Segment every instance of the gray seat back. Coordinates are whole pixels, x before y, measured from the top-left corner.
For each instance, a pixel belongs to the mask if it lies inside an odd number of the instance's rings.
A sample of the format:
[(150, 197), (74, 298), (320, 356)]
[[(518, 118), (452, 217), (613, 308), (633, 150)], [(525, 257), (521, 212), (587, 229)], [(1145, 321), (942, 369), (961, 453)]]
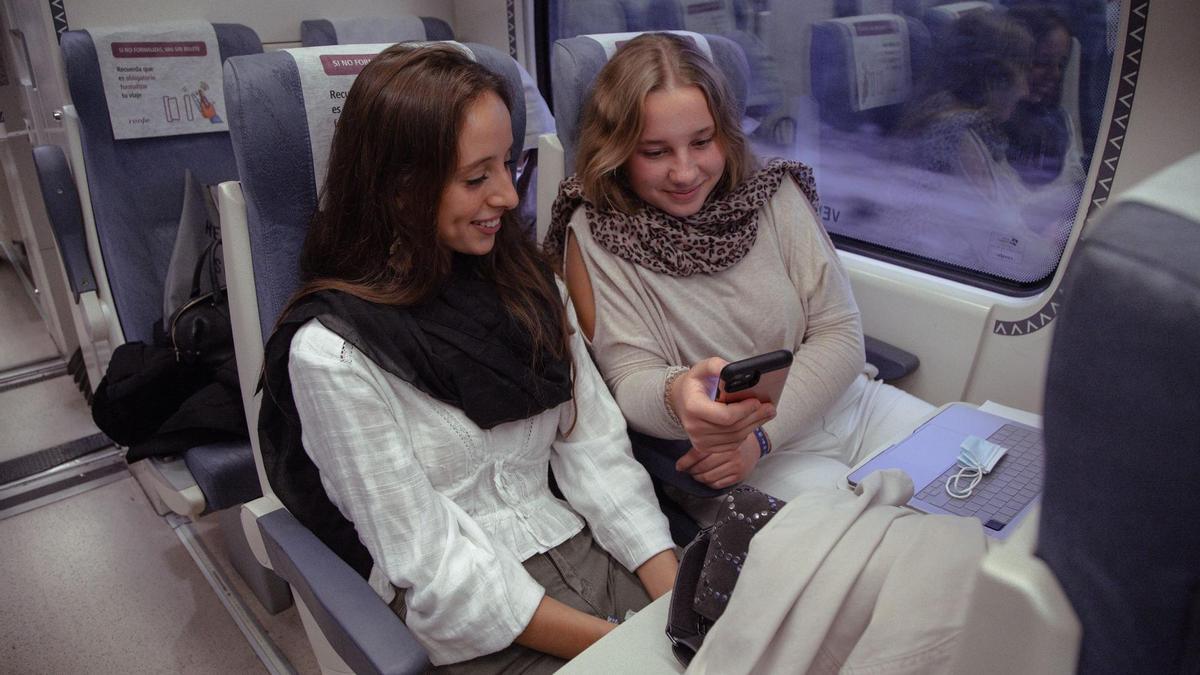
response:
[(1200, 464), (1196, 436), (1200, 426), (1200, 270), (1200, 207), (1195, 178), (1200, 170), (1200, 155), (1195, 155), (1131, 190), (1088, 230), (1073, 255), (1063, 283), (1065, 291), (1052, 346), (1045, 395), (1045, 480), (1037, 553), (1054, 572), (1083, 626), (1078, 665), (1079, 673), (1200, 673)]
[[(161, 317), (166, 275), (183, 201), (184, 173), (188, 168), (205, 185), (235, 179), (237, 174), (228, 133), (223, 132), (115, 141), (93, 39), (86, 30), (64, 32), (60, 43), (71, 97), (80, 119), (81, 142), (96, 229), (105, 269), (94, 271), (107, 277), (120, 325), (127, 341), (151, 342), (153, 323)], [(214, 24), (221, 59), (263, 51), (258, 36), (248, 27), (232, 24)]]
[(358, 44), (382, 42), (453, 40), (455, 36), (451, 27), (443, 20), (433, 17), (421, 17), (409, 15), (382, 17), (362, 17), (306, 20), (301, 22), (301, 45), (307, 47), (346, 44)]
[[(929, 33), (921, 22), (896, 15), (872, 15), (864, 17), (857, 16), (818, 21), (812, 26), (810, 67), (812, 94), (818, 106), (818, 114), (823, 129), (833, 129), (848, 133), (865, 133), (875, 136), (889, 132), (899, 120), (904, 104), (912, 97), (925, 70), (930, 48)], [(880, 33), (907, 34), (907, 63), (900, 64), (894, 81), (872, 83), (881, 93), (865, 94), (859, 84), (859, 70), (871, 67), (856, 62), (873, 54), (869, 48), (859, 48), (859, 41), (876, 39)], [(864, 139), (863, 145), (878, 142), (873, 139)], [(880, 56), (893, 59), (891, 53)]]
[(683, 7), (678, 0), (574, 0), (570, 2), (549, 2), (549, 38), (552, 43), (560, 39), (589, 34), (670, 30), (682, 29), (685, 25)]

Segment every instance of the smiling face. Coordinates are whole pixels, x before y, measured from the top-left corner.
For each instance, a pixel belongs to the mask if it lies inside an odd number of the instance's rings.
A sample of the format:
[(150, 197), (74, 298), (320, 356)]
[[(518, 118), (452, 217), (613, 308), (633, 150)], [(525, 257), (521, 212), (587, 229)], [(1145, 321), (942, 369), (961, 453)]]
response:
[(509, 113), (500, 97), (488, 90), (467, 107), (458, 137), (457, 166), (442, 192), (437, 211), (437, 234), (440, 241), (453, 251), (471, 255), (485, 255), (493, 248), (500, 225), (500, 215), (518, 205), (518, 196), (513, 185), (508, 163), (512, 140), (512, 131)]
[(721, 178), (725, 168), (726, 154), (717, 138), (714, 120), (702, 91), (696, 85), (656, 90), (647, 95), (643, 108), (643, 129), (636, 148), (625, 164), (629, 184), (634, 193), (644, 201), (671, 215), (682, 218), (696, 214)]
[(1069, 59), (1071, 50), (1071, 37), (1063, 28), (1054, 28), (1046, 33), (1036, 46), (1033, 63), (1029, 73), (1029, 94), (1027, 98), (1030, 102), (1052, 104), (1057, 103), (1061, 96), (1063, 74)]

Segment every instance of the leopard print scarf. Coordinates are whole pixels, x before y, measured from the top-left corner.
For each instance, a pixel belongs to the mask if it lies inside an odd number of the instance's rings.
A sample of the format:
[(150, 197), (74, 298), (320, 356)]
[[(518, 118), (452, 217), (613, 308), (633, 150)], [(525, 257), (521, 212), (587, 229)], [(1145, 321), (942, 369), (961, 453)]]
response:
[(648, 204), (632, 215), (598, 208), (583, 196), (582, 185), (575, 175), (564, 180), (552, 207), (551, 222), (544, 246), (550, 255), (561, 256), (564, 250), (567, 225), (577, 206), (583, 204), (593, 238), (608, 251), (622, 259), (654, 271), (678, 277), (718, 272), (732, 267), (748, 253), (756, 240), (758, 211), (774, 195), (785, 175), (791, 175), (813, 206), (817, 209), (817, 196), (811, 168), (799, 162), (774, 159), (725, 196), (707, 201), (697, 214), (681, 220)]

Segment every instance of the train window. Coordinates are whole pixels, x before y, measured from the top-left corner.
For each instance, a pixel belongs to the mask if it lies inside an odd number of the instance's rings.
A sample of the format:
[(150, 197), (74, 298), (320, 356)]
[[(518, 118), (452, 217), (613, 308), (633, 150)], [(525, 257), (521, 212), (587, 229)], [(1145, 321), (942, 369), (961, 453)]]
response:
[(819, 215), (840, 246), (1016, 294), (1042, 289), (1055, 271), (1081, 203), (1087, 169), (1096, 142), (1113, 56), (1118, 0), (972, 0), (946, 3), (933, 0), (664, 0), (637, 3), (618, 0), (548, 0), (549, 40), (592, 33), (679, 28), (728, 37), (743, 49), (751, 70), (744, 126), (759, 157), (787, 156), (814, 166), (821, 199)]

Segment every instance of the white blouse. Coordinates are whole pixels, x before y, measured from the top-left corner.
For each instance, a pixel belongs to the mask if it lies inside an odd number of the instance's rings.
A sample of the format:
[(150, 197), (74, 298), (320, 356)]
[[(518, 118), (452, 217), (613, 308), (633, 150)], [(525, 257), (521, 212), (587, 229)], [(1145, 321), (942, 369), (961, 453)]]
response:
[[(589, 525), (597, 542), (631, 572), (657, 553), (673, 547), (666, 519), (658, 508), (647, 473), (632, 457), (624, 419), (596, 370), (576, 329), (571, 341), (579, 418), (569, 436), (574, 415), (571, 400), (533, 417), (482, 430), (458, 409), (439, 401), (384, 370), (315, 319), (299, 329), (291, 342), (289, 369), (305, 449), (319, 469), (323, 486), (332, 501), (353, 524), (374, 562), (369, 583), (386, 602), (392, 600), (396, 589), (406, 589), (407, 625), (437, 665), (459, 662), (506, 648), (526, 628), (545, 591), (525, 570), (520, 561), (559, 545)], [(548, 464), (569, 504), (554, 497), (548, 488)]]

